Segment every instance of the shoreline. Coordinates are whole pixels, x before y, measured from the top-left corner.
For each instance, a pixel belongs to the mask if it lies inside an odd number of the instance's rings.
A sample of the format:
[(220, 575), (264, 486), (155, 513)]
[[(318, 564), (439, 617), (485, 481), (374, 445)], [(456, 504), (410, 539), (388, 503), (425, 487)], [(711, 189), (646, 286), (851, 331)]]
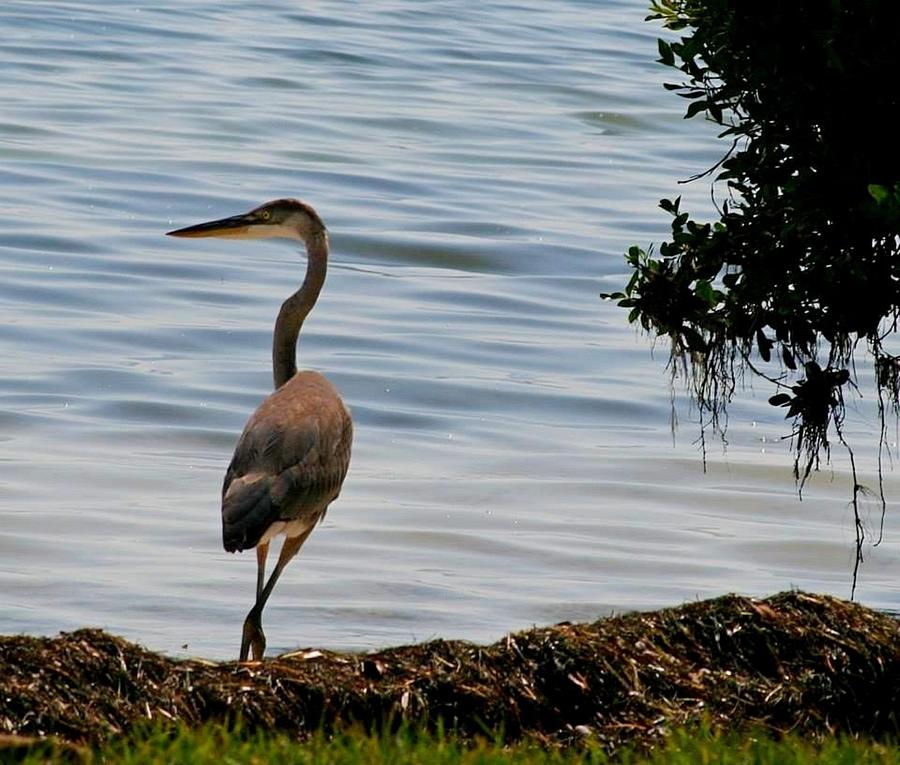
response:
[(583, 624), (564, 623), (512, 633), (490, 645), (440, 640), (364, 653), (318, 650), (294, 651), (259, 663), (170, 658), (99, 630), (83, 629), (53, 637), (0, 636), (0, 731), (12, 737), (47, 738), (74, 744), (98, 744), (129, 731), (139, 722), (199, 724), (240, 720), (247, 728), (285, 732), (300, 739), (312, 732), (352, 724), (378, 730), (407, 723), (434, 730), (440, 725), (466, 738), (502, 730), (507, 740), (535, 739), (549, 745), (574, 743), (589, 736), (611, 750), (624, 745), (651, 746), (670, 730), (702, 723), (720, 729), (765, 729), (777, 735), (789, 731), (817, 737), (841, 734), (897, 737), (900, 732), (900, 620), (834, 597), (793, 591), (758, 599), (731, 595), (651, 612), (635, 612)]

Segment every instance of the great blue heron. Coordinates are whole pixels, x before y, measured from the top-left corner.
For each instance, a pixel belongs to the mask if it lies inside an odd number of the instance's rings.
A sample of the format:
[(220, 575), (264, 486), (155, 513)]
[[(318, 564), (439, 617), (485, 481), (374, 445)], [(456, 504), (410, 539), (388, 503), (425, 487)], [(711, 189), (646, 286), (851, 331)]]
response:
[[(295, 199), (280, 199), (263, 204), (247, 213), (167, 232), (175, 237), (282, 238), (303, 241), (307, 251), (307, 271), (302, 286), (283, 303), (275, 324), (273, 346), (274, 390), (248, 419), (225, 476), (222, 498), (223, 543), (227, 551), (234, 552), (256, 547), (258, 572), (255, 603), (243, 625), (240, 661), (247, 660), (251, 647), (254, 660), (262, 660), (266, 644), (260, 615), (282, 570), (298, 551), (339, 493), (349, 465), (352, 439), (352, 420), (338, 392), (325, 377), (314, 371), (296, 371), (296, 344), (303, 321), (315, 305), (326, 276), (329, 247), (326, 227), (313, 207)], [(270, 541), (282, 533), (285, 537), (275, 568), (266, 582), (265, 567)]]

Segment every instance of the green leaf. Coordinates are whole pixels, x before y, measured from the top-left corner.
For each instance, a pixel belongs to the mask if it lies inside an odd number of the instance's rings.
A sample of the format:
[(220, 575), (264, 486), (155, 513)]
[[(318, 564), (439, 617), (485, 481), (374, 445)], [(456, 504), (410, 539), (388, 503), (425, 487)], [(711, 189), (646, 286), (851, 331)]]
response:
[(761, 329), (756, 331), (756, 340), (758, 351), (761, 357), (765, 362), (769, 362), (771, 359), (771, 350), (774, 342), (766, 336), (764, 332)]
[(659, 203), (659, 207), (664, 210), (672, 214), (677, 214), (678, 210), (678, 200), (674, 201), (667, 199), (661, 199)]
[(705, 280), (701, 280), (697, 282), (694, 291), (696, 296), (705, 303), (710, 306), (714, 306), (717, 302), (713, 288), (710, 282)]
[(874, 184), (869, 184), (867, 188), (869, 194), (876, 203), (881, 204), (885, 202), (891, 194), (888, 188), (882, 185)]
[(796, 370), (797, 368), (793, 353), (791, 352), (787, 346), (782, 345), (782, 358), (786, 367), (791, 370)]
[(792, 401), (792, 397), (787, 394), (782, 393), (774, 395), (768, 399), (768, 404), (775, 406), (787, 406)]
[(684, 118), (687, 119), (691, 118), (700, 112), (705, 112), (707, 109), (707, 100), (698, 100), (689, 105)]
[(635, 287), (638, 283), (640, 278), (640, 270), (635, 270), (629, 280), (625, 288), (625, 293), (630, 296), (633, 292)]
[(660, 62), (668, 66), (674, 66), (674, 55), (670, 44), (661, 39), (658, 39), (658, 48), (660, 56)]
[(682, 327), (682, 335), (685, 341), (689, 350), (696, 352), (705, 352), (707, 349), (707, 344), (702, 335), (691, 327)]

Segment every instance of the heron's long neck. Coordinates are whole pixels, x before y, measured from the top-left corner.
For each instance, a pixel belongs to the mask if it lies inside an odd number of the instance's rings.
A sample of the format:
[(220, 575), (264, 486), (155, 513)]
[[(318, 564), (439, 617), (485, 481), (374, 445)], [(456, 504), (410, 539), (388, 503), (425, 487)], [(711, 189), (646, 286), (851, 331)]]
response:
[(301, 287), (283, 303), (275, 325), (273, 345), (273, 367), (275, 388), (278, 389), (297, 373), (296, 356), (297, 339), (304, 320), (314, 306), (326, 277), (328, 254), (328, 235), (324, 231), (318, 234), (310, 235), (305, 242), (308, 255), (306, 275)]

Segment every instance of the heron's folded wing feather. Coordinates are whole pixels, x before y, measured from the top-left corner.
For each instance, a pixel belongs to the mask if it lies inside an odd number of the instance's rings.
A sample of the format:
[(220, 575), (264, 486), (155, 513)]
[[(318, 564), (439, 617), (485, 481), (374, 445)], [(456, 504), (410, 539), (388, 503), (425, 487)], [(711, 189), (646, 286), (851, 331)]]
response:
[(349, 464), (352, 435), (352, 422), (341, 406), (342, 415), (338, 423), (315, 417), (306, 418), (301, 427), (287, 427), (272, 418), (251, 418), (239, 442), (224, 482), (222, 509), (224, 547), (230, 552), (254, 547), (273, 523), (308, 518), (311, 525), (320, 520), (328, 504), (337, 497)]

